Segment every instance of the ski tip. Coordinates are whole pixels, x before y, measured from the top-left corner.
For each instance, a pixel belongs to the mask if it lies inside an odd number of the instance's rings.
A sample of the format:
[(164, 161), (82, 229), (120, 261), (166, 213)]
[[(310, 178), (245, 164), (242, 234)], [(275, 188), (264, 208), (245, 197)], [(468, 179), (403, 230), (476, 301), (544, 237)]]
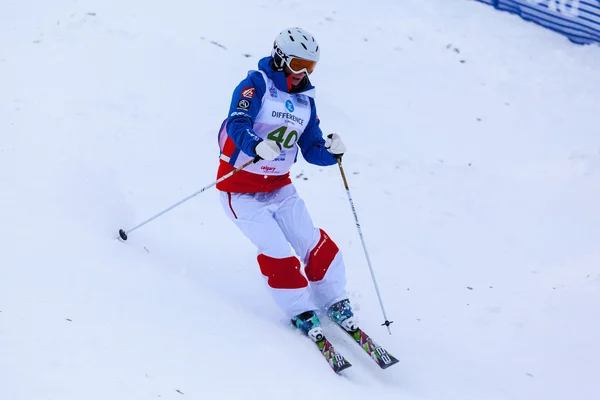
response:
[(389, 356), (389, 360), (387, 363), (382, 361), (377, 363), (381, 369), (386, 369), (400, 362), (399, 361), (399, 360), (394, 357), (390, 355), (387, 356)]
[(337, 373), (339, 373), (353, 366), (352, 365), (350, 362), (346, 361), (346, 363), (342, 364), (342, 365), (335, 368), (334, 367), (334, 372)]

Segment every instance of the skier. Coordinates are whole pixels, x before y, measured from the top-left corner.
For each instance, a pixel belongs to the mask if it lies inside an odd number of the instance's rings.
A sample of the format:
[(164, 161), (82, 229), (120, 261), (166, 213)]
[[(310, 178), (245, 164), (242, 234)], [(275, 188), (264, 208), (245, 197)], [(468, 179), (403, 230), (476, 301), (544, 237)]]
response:
[[(258, 71), (250, 71), (234, 90), (228, 117), (222, 124), (219, 134), (220, 155), (218, 179), (255, 157), (258, 161), (216, 185), (224, 211), (257, 248), (257, 260), (268, 289), (276, 303), (291, 320), (294, 325), (316, 342), (324, 338), (316, 309), (326, 310), (327, 315), (350, 331), (359, 329), (345, 289), (346, 282), (344, 261), (338, 247), (325, 231), (314, 226), (306, 206), (291, 181), (289, 171), (300, 151), (307, 162), (321, 166), (334, 165), (347, 149), (338, 134), (329, 134), (326, 141), (319, 126), (315, 103), (315, 90), (309, 79), (319, 59), (319, 45), (312, 35), (303, 29), (294, 27), (282, 30), (275, 39), (270, 57), (262, 58), (258, 64)], [(290, 244), (297, 256), (293, 255)]]

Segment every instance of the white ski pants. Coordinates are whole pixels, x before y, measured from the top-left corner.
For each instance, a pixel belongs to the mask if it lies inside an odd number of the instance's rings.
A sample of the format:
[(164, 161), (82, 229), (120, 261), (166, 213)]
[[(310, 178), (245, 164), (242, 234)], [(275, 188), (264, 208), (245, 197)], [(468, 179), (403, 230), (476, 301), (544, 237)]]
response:
[(346, 289), (345, 268), (342, 255), (337, 246), (324, 231), (315, 227), (303, 200), (299, 196), (292, 183), (272, 192), (260, 193), (240, 193), (220, 192), (221, 203), (227, 215), (252, 242), (257, 247), (258, 263), (268, 289), (276, 303), (290, 318), (309, 310), (326, 308), (338, 301), (347, 298)]

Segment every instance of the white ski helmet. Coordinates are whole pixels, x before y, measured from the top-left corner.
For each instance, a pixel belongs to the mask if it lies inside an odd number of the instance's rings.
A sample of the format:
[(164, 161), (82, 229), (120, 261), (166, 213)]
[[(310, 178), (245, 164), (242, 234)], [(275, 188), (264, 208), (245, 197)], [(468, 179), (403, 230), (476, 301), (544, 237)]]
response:
[(303, 29), (298, 27), (293, 27), (282, 30), (275, 39), (271, 55), (273, 60), (273, 64), (278, 71), (282, 71), (285, 64), (295, 73), (305, 72), (311, 74), (319, 60), (320, 52), (319, 45), (315, 39), (310, 33)]

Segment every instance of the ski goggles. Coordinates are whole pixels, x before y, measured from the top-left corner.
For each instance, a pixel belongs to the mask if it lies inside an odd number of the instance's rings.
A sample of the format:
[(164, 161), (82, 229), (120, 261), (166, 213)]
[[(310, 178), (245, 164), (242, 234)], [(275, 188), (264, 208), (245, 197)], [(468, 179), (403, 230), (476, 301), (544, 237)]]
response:
[(316, 66), (317, 62), (309, 60), (298, 58), (290, 56), (286, 62), (287, 66), (293, 73), (298, 74), (304, 72), (310, 75), (314, 70)]

